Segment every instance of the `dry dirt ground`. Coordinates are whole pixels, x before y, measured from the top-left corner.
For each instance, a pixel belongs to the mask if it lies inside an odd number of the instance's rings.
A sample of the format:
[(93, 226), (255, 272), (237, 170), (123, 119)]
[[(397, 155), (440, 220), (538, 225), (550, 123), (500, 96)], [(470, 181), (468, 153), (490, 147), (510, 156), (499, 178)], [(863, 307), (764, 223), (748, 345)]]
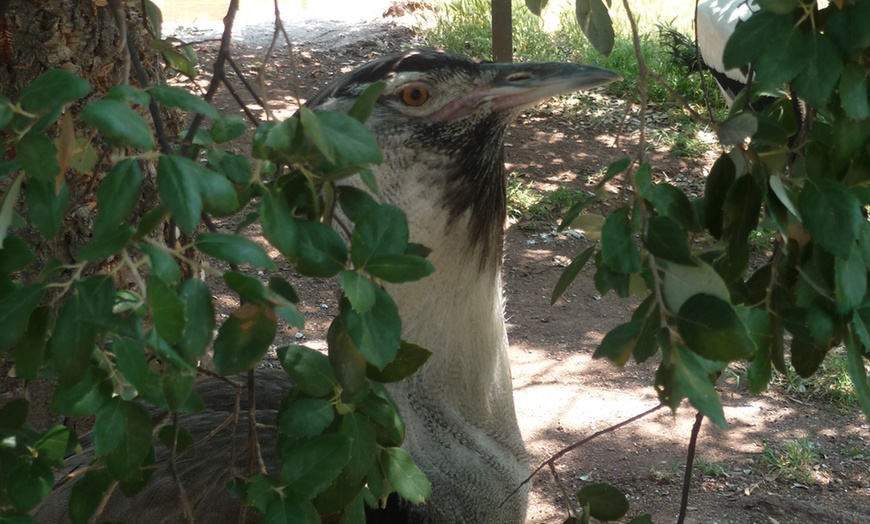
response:
[[(629, 364), (623, 370), (590, 357), (605, 333), (628, 318), (635, 302), (597, 294), (588, 268), (555, 306), (548, 305), (551, 291), (567, 261), (590, 244), (580, 233), (555, 234), (553, 222), (521, 220), (509, 223), (505, 252), (506, 303), (517, 414), (527, 446), (536, 465), (573, 443), (658, 404), (652, 387), (654, 367)], [(782, 391), (750, 396), (738, 371), (718, 383), (730, 429), (726, 433), (705, 422), (700, 434), (697, 458), (722, 466), (722, 474), (694, 473), (686, 523), (870, 523), (870, 427), (857, 409), (787, 396)], [(677, 413), (662, 411), (592, 441), (560, 459), (556, 468), (566, 492), (572, 493), (592, 482), (610, 482), (626, 493), (632, 506), (628, 517), (649, 513), (658, 524), (677, 520), (687, 445), (695, 413), (686, 403)], [(586, 191), (603, 166), (625, 154), (632, 141), (630, 134), (619, 148), (614, 143), (625, 104), (599, 96), (584, 104), (604, 106), (593, 120), (566, 108), (566, 103), (550, 102), (521, 116), (508, 134), (507, 168), (536, 190), (552, 190), (559, 186)], [(265, 85), (271, 111), (281, 119), (295, 112), (294, 84), (302, 99), (338, 75), (385, 53), (414, 46), (415, 32), (406, 25), (382, 25), (349, 45), (346, 36), (360, 28), (330, 28), (331, 34), (312, 43), (297, 42), (292, 53), (280, 45), (266, 70)], [(761, 459), (762, 441), (774, 447), (797, 437), (815, 442), (820, 457), (811, 482), (801, 483), (774, 475)], [(325, 347), (322, 336), (336, 307), (334, 286), (329, 282), (308, 283), (299, 289), (308, 323), (304, 332), (284, 329), (281, 342), (301, 341), (316, 349)], [(656, 177), (698, 192), (714, 153), (693, 159), (677, 158), (664, 151), (650, 151)], [(546, 468), (534, 477), (528, 523), (558, 523), (565, 517), (563, 492)], [(241, 63), (258, 64), (263, 59), (264, 45), (235, 43), (234, 53)], [(209, 64), (216, 54), (216, 42), (198, 45), (201, 64)], [(215, 101), (220, 110), (233, 111), (235, 103), (226, 94)], [(288, 264), (281, 271), (292, 279)]]

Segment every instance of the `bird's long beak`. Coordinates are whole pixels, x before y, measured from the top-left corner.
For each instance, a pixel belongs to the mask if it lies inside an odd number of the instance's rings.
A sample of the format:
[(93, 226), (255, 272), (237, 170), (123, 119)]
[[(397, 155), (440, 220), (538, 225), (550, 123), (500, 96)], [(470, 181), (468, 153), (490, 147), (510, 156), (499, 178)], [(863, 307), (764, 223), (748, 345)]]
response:
[(547, 62), (549, 63), (515, 64), (488, 64), (486, 65), (499, 71), (483, 98), (493, 100), (493, 111), (502, 111), (524, 108), (553, 96), (596, 87), (623, 80), (621, 76), (610, 70), (590, 65)]
[(589, 65), (552, 62), (528, 63), (506, 64), (491, 63), (481, 64), (481, 68), (494, 71), (494, 77), (491, 81), (474, 89), (463, 97), (452, 102), (428, 118), (434, 121), (452, 120), (470, 113), (481, 104), (489, 102), (493, 112), (514, 112), (556, 95), (563, 94), (604, 85), (623, 79), (620, 75), (607, 69)]

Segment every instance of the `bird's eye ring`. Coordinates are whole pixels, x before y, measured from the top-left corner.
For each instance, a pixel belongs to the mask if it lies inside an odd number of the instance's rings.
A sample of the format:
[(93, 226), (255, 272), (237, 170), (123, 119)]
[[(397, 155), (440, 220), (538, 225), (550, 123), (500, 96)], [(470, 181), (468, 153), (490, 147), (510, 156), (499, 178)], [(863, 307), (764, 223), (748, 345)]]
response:
[(402, 89), (400, 94), (402, 102), (407, 105), (413, 107), (421, 107), (429, 98), (429, 91), (423, 86), (416, 85), (414, 86), (409, 86)]

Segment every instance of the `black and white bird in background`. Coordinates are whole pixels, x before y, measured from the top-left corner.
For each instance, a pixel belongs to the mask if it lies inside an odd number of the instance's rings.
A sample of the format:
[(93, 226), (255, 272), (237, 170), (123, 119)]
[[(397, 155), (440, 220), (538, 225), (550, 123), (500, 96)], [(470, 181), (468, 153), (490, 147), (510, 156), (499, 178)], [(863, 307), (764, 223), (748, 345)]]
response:
[[(696, 41), (674, 29), (669, 27), (660, 27), (660, 35), (670, 49), (675, 61), (693, 71), (703, 69), (709, 72), (716, 81), (729, 108), (731, 107), (737, 97), (749, 85), (747, 74), (736, 68), (726, 69), (724, 65), (723, 54), (727, 42), (736, 29), (738, 23), (747, 20), (760, 9), (754, 0), (700, 0), (698, 3), (695, 29), (696, 33)], [(764, 101), (753, 107), (757, 110), (763, 109)], [(767, 104), (774, 99), (768, 97)]]
[[(315, 110), (347, 111), (364, 88), (380, 80), (387, 84), (366, 123), (382, 149), (384, 162), (375, 168), (382, 202), (397, 205), (407, 213), (411, 241), (428, 246), (436, 273), (422, 281), (388, 286), (403, 320), (403, 338), (433, 350), (433, 356), (416, 375), (390, 388), (406, 422), (405, 447), (432, 483), (432, 500), (420, 506), (395, 504), (391, 512), (369, 515), (369, 522), (517, 524), (525, 521), (528, 487), (509, 497), (529, 473), (528, 460), (514, 410), (501, 274), (507, 196), (502, 144), (508, 126), (522, 109), (553, 96), (603, 85), (622, 79), (614, 72), (589, 65), (556, 63), (508, 64), (481, 63), (448, 53), (423, 48), (381, 58), (348, 73), (310, 99), (306, 105)], [(229, 430), (178, 458), (178, 476), (186, 485), (196, 522), (218, 524), (238, 522), (239, 504), (223, 488), (231, 478)], [(182, 522), (181, 504), (171, 504), (179, 492), (165, 467), (155, 474), (146, 490), (131, 500), (115, 493), (100, 519), (133, 523)], [(198, 388), (209, 409), (181, 417), (181, 424), (200, 435), (218, 425), (233, 407), (233, 394), (209, 381)], [(288, 379), (280, 372), (258, 375), (257, 420), (273, 425)], [(62, 522), (63, 496), (40, 509), (39, 522)], [(275, 471), (274, 435), (262, 430), (264, 461)]]

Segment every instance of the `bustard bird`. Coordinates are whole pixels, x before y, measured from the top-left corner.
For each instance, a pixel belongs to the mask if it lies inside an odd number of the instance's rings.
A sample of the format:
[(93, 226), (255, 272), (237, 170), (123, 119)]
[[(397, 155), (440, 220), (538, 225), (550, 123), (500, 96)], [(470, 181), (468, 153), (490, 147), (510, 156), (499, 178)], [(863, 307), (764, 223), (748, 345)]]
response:
[[(434, 354), (420, 372), (390, 389), (406, 421), (406, 448), (432, 483), (432, 499), (427, 505), (395, 507), (381, 522), (470, 523), (519, 523), (525, 520), (527, 492), (508, 497), (528, 474), (527, 458), (515, 415), (505, 329), (501, 277), (503, 230), (506, 211), (503, 140), (507, 127), (521, 109), (552, 96), (620, 80), (617, 74), (597, 67), (562, 63), (506, 64), (480, 63), (445, 52), (423, 49), (380, 58), (344, 76), (306, 102), (313, 110), (348, 110), (358, 95), (372, 82), (384, 80), (387, 86), (366, 123), (382, 147), (384, 162), (376, 168), (382, 201), (397, 205), (407, 213), (412, 241), (429, 246), (436, 273), (421, 282), (389, 286), (403, 319), (403, 338), (431, 349)], [(214, 449), (205, 449), (179, 464), (179, 475), (195, 483), (187, 488), (197, 512), (197, 522), (234, 523), (238, 513), (221, 490), (227, 479)], [(168, 473), (144, 494), (144, 502), (113, 500), (105, 517), (133, 522), (181, 522), (178, 508), (155, 504), (176, 494)], [(264, 392), (258, 395), (258, 407), (277, 409), (280, 399), (279, 375), (260, 378)], [(183, 424), (205, 426), (212, 410), (187, 416)], [(206, 404), (216, 402), (229, 410), (231, 403), (210, 391), (207, 384), (203, 394)], [(207, 446), (228, 446), (228, 438), (208, 440)]]
[(759, 8), (754, 0), (701, 0), (697, 7), (696, 29), (698, 46), (703, 62), (716, 80), (730, 108), (739, 93), (746, 88), (748, 81), (747, 75), (738, 69), (725, 69), (723, 54), (727, 41), (734, 32), (738, 23), (749, 19)]

